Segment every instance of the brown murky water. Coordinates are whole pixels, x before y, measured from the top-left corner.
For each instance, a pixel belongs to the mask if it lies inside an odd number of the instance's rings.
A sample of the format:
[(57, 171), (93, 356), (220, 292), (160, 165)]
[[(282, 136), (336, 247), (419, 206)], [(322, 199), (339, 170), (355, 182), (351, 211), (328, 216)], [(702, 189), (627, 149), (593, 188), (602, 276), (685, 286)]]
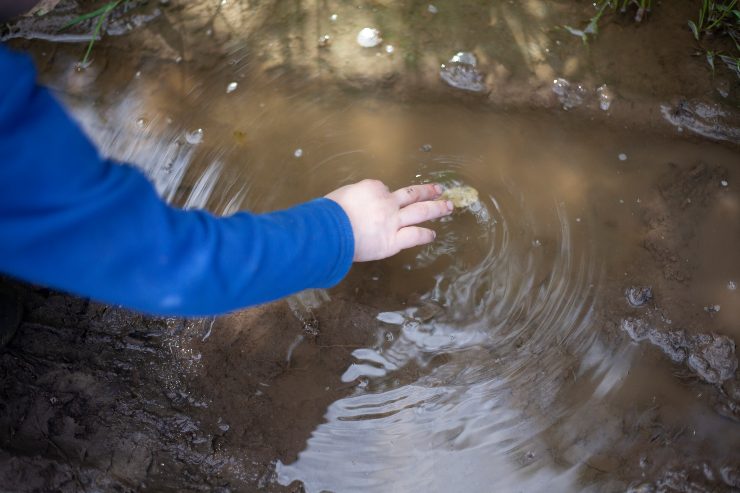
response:
[[(121, 378), (137, 390), (111, 410), (117, 433), (143, 445), (123, 467), (106, 469), (115, 481), (132, 488), (166, 489), (293, 490), (300, 484), (307, 491), (627, 491), (722, 491), (740, 487), (740, 392), (734, 342), (740, 335), (740, 190), (738, 144), (691, 137), (654, 121), (629, 122), (629, 113), (601, 112), (595, 95), (564, 110), (548, 84), (547, 93), (557, 104), (503, 109), (476, 95), (442, 85), (438, 69), (413, 68), (433, 82), (415, 81), (419, 96), (389, 88), (385, 71), (370, 67), (361, 84), (335, 85), (333, 79), (351, 80), (374, 60), (402, 59), (412, 66), (423, 49), (410, 41), (433, 38), (429, 50), (455, 51), (477, 39), (504, 39), (494, 24), (475, 22), (477, 2), (456, 9), (452, 3), (412, 3), (405, 14), (382, 4), (368, 4), (355, 19), (347, 5), (303, 5), (305, 36), (284, 35), (280, 22), (296, 13), (286, 7), (189, 1), (153, 15), (149, 27), (187, 55), (170, 61), (157, 43), (126, 53), (126, 38), (113, 38), (96, 47), (94, 64), (82, 72), (73, 69), (81, 47), (30, 42), (46, 81), (54, 86), (105, 154), (143, 166), (166, 198), (184, 207), (204, 207), (223, 215), (242, 209), (264, 211), (288, 206), (369, 176), (395, 187), (429, 181), (476, 188), (480, 200), (435, 225), (437, 242), (386, 261), (357, 266), (336, 290), (304, 293), (285, 302), (205, 321), (167, 322), (157, 338), (143, 337), (152, 357), (125, 350), (146, 362), (141, 371), (126, 370)], [(534, 40), (521, 72), (550, 81), (568, 71), (590, 77), (541, 53), (536, 42), (561, 46), (548, 26), (571, 19), (572, 4), (525, 2), (501, 18), (511, 36)], [(381, 24), (412, 17), (408, 32), (383, 31), (398, 46), (367, 51), (346, 39), (368, 17)], [(319, 76), (294, 69), (295, 44), (312, 46), (326, 25), (334, 37), (325, 60), (315, 59)], [(59, 460), (58, 452), (32, 448), (19, 433), (2, 436), (5, 449)], [(153, 420), (144, 426), (119, 409), (139, 402)], [(259, 28), (224, 35), (221, 24), (259, 22)], [(461, 16), (442, 31), (427, 27), (447, 12)], [(130, 315), (120, 331), (146, 331), (147, 323)], [(634, 295), (630, 305), (624, 292), (633, 287), (652, 287), (652, 297)], [(514, 45), (499, 58), (516, 66), (521, 54)], [(32, 333), (11, 344), (11, 355), (29, 347)], [(96, 468), (94, 459), (65, 457), (64, 463)], [(160, 430), (162, 443), (146, 442), (149, 426)], [(218, 52), (209, 48), (215, 35), (229, 38)], [(670, 100), (651, 99), (650, 116)], [(618, 68), (638, 79), (640, 69)], [(269, 50), (270, 35), (283, 43)], [(171, 419), (177, 432), (164, 433)]]

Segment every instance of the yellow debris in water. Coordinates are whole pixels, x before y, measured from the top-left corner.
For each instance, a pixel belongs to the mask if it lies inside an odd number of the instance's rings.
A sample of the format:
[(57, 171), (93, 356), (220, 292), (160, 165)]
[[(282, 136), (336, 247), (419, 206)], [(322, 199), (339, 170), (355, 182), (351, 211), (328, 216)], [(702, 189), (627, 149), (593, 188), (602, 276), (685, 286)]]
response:
[(442, 194), (441, 199), (446, 200), (450, 200), (456, 208), (464, 208), (469, 207), (479, 202), (479, 194), (477, 190), (469, 186), (457, 186), (446, 189)]

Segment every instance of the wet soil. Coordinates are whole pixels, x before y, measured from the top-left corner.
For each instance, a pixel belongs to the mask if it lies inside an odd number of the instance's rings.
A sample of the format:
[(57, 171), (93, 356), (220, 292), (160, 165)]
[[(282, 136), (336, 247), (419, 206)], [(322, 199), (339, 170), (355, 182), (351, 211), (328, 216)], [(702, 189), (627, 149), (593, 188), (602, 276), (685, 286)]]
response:
[[(270, 210), (320, 195), (344, 183), (373, 175), (394, 186), (435, 180), (449, 187), (474, 187), (479, 201), (449, 220), (435, 223), (438, 242), (387, 261), (357, 265), (339, 287), (212, 319), (190, 320), (152, 318), (5, 279), (2, 286), (18, 295), (23, 306), (20, 327), (0, 353), (0, 491), (457, 491), (464, 480), (465, 491), (736, 491), (740, 486), (740, 393), (736, 344), (740, 337), (740, 254), (740, 150), (737, 146), (737, 82), (722, 73), (713, 81), (700, 60), (685, 56), (693, 47), (684, 21), (695, 12), (691, 1), (656, 9), (647, 24), (612, 18), (589, 48), (556, 26), (588, 19), (579, 2), (437, 2), (433, 14), (426, 3), (194, 2), (140, 2), (113, 17), (88, 69), (76, 70), (84, 45), (40, 40), (81, 7), (63, 1), (54, 15), (5, 29), (34, 39), (11, 41), (34, 54), (44, 82), (52, 86), (105, 154), (142, 166), (166, 200), (225, 214), (241, 209)], [(487, 89), (476, 94), (445, 84), (439, 68), (461, 49), (473, 52)], [(385, 40), (376, 52), (358, 48), (353, 37), (367, 22), (379, 28)], [(596, 88), (605, 82), (614, 93), (608, 111), (601, 110)], [(322, 33), (332, 37), (323, 47), (316, 43)], [(553, 92), (553, 78), (569, 80)]]

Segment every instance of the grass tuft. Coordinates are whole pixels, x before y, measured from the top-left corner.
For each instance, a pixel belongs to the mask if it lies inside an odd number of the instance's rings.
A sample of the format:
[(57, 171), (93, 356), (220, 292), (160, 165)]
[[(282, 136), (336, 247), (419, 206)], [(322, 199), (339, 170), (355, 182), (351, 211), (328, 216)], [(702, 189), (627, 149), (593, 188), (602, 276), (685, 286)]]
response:
[(88, 20), (97, 18), (93, 32), (85, 53), (80, 65), (83, 69), (89, 65), (89, 58), (94, 44), (99, 37), (102, 26), (108, 15), (120, 4), (122, 0), (112, 0), (95, 10), (81, 15), (72, 20), (60, 28), (60, 31), (63, 31)]

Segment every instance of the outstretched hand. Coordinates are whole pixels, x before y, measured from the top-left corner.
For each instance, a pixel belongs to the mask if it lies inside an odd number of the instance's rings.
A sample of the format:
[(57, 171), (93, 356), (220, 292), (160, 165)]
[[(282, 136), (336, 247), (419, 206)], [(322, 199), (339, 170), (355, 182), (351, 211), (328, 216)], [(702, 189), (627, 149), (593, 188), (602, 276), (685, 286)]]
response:
[(364, 181), (342, 187), (325, 196), (338, 203), (350, 218), (355, 241), (354, 261), (358, 262), (382, 259), (396, 254), (401, 250), (428, 243), (434, 240), (436, 234), (433, 230), (416, 226), (416, 224), (448, 215), (454, 210), (451, 201), (437, 200), (442, 192), (442, 187), (436, 184), (414, 185), (391, 192), (382, 182), (375, 180), (362, 180)]

